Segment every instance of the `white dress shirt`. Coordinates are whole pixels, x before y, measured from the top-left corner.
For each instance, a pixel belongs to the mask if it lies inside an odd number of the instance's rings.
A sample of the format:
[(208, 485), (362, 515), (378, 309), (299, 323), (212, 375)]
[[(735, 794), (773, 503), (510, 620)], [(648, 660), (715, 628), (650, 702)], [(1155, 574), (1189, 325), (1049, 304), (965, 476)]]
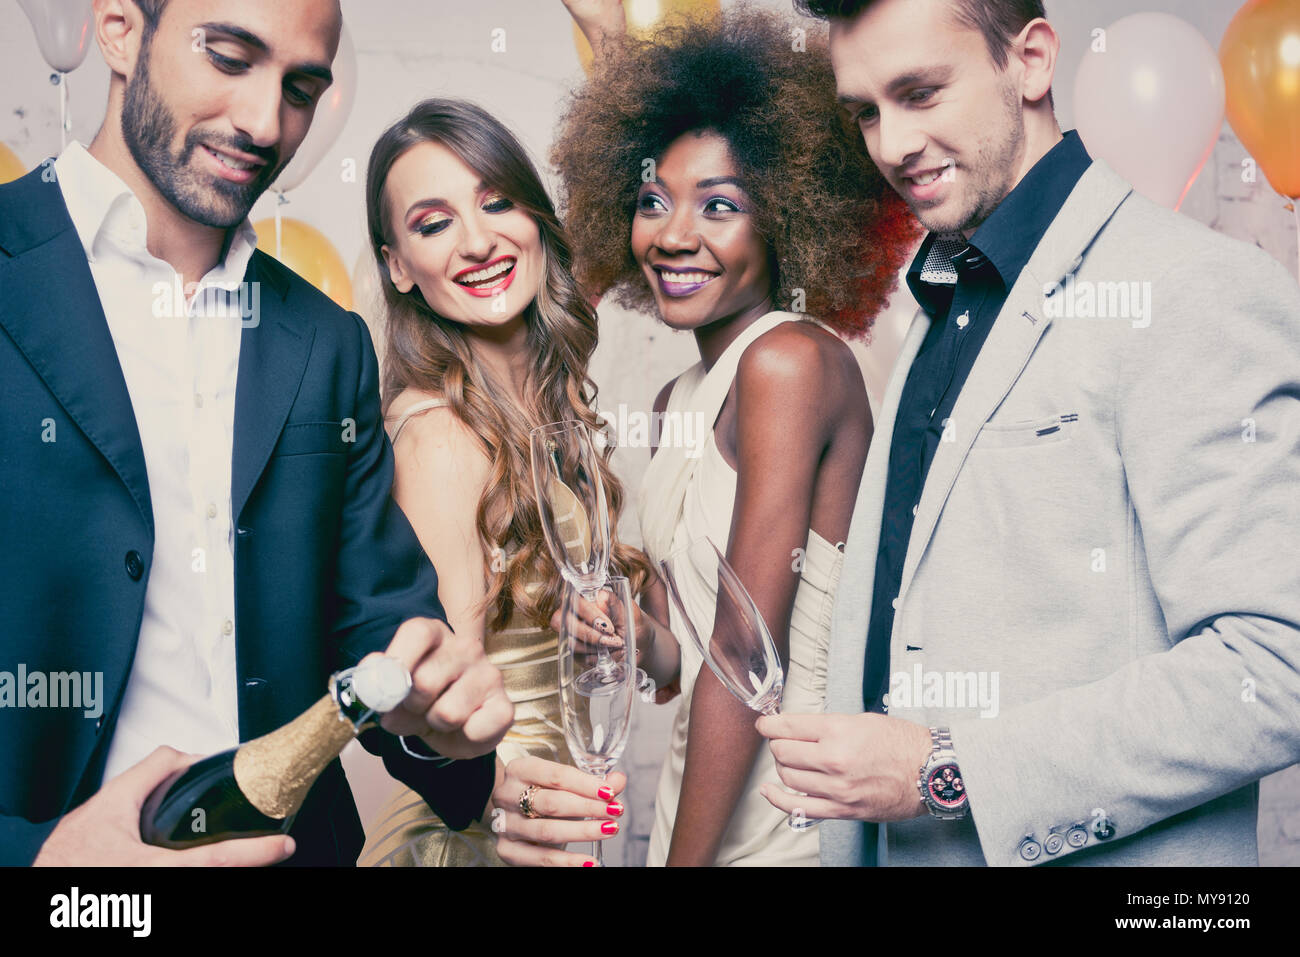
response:
[(181, 293), (178, 273), (146, 249), (147, 224), (143, 207), (124, 182), (74, 141), (53, 164), (68, 210), (89, 262), (132, 403), (145, 460), (156, 531), (138, 643), (103, 778), (113, 778), (163, 744), (205, 756), (239, 743), (234, 615), (233, 521), (230, 498), (236, 386), (242, 324), (239, 310), (241, 285), (257, 239), (247, 219), (234, 231), (225, 260), (205, 275), (189, 298)]

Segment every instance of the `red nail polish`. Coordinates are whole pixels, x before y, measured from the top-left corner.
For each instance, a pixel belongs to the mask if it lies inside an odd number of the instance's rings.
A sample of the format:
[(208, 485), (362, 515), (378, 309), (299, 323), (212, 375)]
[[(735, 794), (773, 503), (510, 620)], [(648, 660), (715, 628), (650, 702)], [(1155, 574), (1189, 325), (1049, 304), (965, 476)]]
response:
[(612, 800), (614, 795), (612, 789), (607, 786), (603, 786), (597, 790), (599, 798), (608, 801)]
[(601, 828), (602, 833), (608, 835), (612, 835), (617, 833), (619, 829), (618, 823), (613, 821), (609, 821), (602, 823)]
[(607, 813), (612, 816), (616, 817), (621, 816), (624, 812), (624, 807), (618, 802), (612, 802), (607, 807)]
[(594, 867), (596, 862), (588, 860), (583, 862), (582, 867)]

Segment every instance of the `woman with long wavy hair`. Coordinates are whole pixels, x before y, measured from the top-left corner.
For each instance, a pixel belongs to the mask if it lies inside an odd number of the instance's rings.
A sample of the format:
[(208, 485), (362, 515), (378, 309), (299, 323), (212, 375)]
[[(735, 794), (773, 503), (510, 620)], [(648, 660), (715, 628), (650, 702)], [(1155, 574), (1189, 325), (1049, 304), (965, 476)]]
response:
[[(454, 631), (480, 637), (516, 705), (516, 721), (498, 752), (497, 789), (482, 819), (463, 832), (451, 832), (413, 792), (402, 787), (373, 824), (359, 863), (450, 866), (541, 862), (583, 865), (591, 859), (562, 851), (563, 843), (600, 840), (617, 831), (621, 774), (604, 783), (572, 767), (564, 740), (559, 701), (555, 635), (548, 624), (560, 601), (561, 577), (547, 551), (531, 476), (529, 431), (539, 425), (573, 419), (598, 429), (588, 365), (597, 340), (596, 316), (572, 277), (570, 246), (541, 180), (522, 146), (503, 125), (473, 103), (433, 98), (417, 105), (378, 139), (370, 158), (366, 190), (368, 229), (387, 309), (382, 397), (396, 461), (393, 493), (438, 571), (438, 594)], [(562, 800), (547, 804), (545, 823), (524, 818), (516, 800), (527, 787), (552, 787), (557, 774), (564, 785)], [(615, 543), (610, 572), (628, 576), (635, 592), (651, 573), (640, 551)], [(625, 494), (608, 463), (610, 448), (600, 460), (600, 474), (615, 523)], [(536, 779), (545, 758), (546, 780)]]

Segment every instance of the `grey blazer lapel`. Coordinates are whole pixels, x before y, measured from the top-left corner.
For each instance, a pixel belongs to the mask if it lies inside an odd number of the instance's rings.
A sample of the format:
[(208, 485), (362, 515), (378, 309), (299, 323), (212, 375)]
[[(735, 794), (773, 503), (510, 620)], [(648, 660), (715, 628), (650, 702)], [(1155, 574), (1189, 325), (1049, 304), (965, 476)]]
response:
[(960, 394), (951, 415), (953, 441), (940, 441), (926, 478), (910, 538), (899, 593), (901, 605), (932, 536), (948, 496), (977, 435), (1012, 388), (1051, 321), (1044, 310), (1045, 292), (1078, 269), (1090, 244), (1133, 189), (1101, 161), (1095, 161), (1082, 176), (1019, 277), (996, 320)]

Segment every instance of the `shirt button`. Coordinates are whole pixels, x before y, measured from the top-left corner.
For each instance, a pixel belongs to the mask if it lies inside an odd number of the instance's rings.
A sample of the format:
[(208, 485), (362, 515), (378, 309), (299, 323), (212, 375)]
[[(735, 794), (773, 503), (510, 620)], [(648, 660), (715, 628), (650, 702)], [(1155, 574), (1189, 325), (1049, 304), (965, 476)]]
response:
[(896, 596), (891, 603), (891, 607), (895, 610), (897, 610), (899, 606), (899, 600)]
[(214, 503), (209, 503), (206, 511), (208, 518), (215, 518), (217, 515), (217, 509)]
[(917, 516), (919, 505), (914, 505), (912, 509), (912, 514), (915, 518), (916, 514)]
[(231, 620), (227, 619), (224, 623), (222, 629), (224, 635), (228, 636), (232, 634), (233, 630), (233, 624)]
[(203, 399), (201, 394), (196, 393), (194, 396), (194, 404), (196, 408), (203, 408)]
[(959, 329), (963, 329), (968, 325), (970, 320), (968, 311), (956, 318), (956, 323)]

